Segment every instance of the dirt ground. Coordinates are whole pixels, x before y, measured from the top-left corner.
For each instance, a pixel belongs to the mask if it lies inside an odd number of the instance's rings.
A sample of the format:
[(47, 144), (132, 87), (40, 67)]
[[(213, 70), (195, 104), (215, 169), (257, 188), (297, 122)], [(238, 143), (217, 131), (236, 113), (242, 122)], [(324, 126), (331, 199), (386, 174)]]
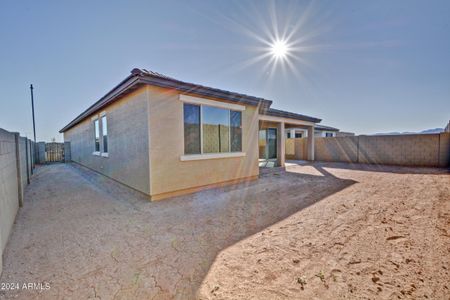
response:
[(369, 166), (354, 166), (346, 164), (315, 163), (302, 165), (292, 164), (285, 169), (266, 169), (257, 181), (152, 203), (143, 197), (100, 175), (73, 165), (51, 165), (38, 168), (26, 193), (26, 202), (19, 214), (4, 255), (4, 268), (0, 282), (21, 283), (49, 283), (51, 289), (0, 291), (0, 298), (75, 299), (174, 299), (395, 299), (409, 298), (450, 299), (450, 174), (443, 170)]

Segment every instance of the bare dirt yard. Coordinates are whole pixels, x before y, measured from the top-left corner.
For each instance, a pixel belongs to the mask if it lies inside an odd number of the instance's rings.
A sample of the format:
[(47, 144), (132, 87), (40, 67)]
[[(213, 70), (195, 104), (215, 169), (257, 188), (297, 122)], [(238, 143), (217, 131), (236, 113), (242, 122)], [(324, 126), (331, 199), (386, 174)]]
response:
[(50, 284), (50, 289), (40, 291), (32, 290), (0, 291), (0, 298), (31, 299), (133, 299), (362, 299), (450, 299), (450, 173), (441, 169), (388, 167), (323, 163), (287, 165), (286, 171), (279, 169), (264, 170), (260, 179), (255, 182), (206, 191), (153, 203), (143, 197), (102, 176), (78, 166), (61, 164), (39, 167), (25, 195), (26, 201), (18, 216), (4, 255), (3, 274), (0, 281), (14, 283), (42, 282)]

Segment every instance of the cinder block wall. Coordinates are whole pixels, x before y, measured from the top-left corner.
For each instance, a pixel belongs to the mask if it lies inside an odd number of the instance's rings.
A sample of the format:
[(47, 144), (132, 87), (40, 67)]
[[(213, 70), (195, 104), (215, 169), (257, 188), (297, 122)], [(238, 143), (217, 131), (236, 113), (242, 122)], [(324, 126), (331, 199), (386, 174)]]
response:
[(23, 197), (24, 191), (32, 171), (34, 162), (32, 151), (30, 149), (33, 145), (30, 140), (19, 136), (19, 134), (0, 129), (0, 275), (2, 271), (2, 255), (12, 229), (19, 206), (23, 204)]
[(446, 133), (442, 133), (438, 136), (440, 137), (439, 142), (439, 166), (442, 167), (449, 167), (450, 165), (450, 132), (444, 132)]
[[(1, 129), (0, 130), (0, 254), (2, 254), (6, 244), (19, 207), (16, 157), (15, 138), (14, 134)], [(2, 259), (0, 259), (0, 271), (1, 273)]]
[(29, 181), (30, 173), (29, 175), (29, 170), (26, 163), (27, 157), (27, 139), (23, 137), (19, 137), (19, 141), (18, 146), (19, 146), (20, 166), (20, 193), (19, 197), (21, 196), (23, 200), (23, 198), (24, 190), (27, 185)]
[(315, 138), (315, 159), (322, 161), (331, 161), (352, 162), (356, 162), (358, 158), (358, 137), (335, 137), (333, 138)]
[[(329, 161), (353, 163), (384, 164), (389, 165), (415, 166), (438, 167), (445, 167), (449, 166), (450, 160), (450, 133), (435, 134), (378, 136), (362, 136), (340, 137), (315, 138), (315, 160), (320, 161)], [(306, 159), (306, 138), (294, 139), (295, 153), (291, 153), (292, 143), (291, 140), (286, 144), (290, 152), (285, 157), (289, 159)]]
[(426, 135), (404, 135), (382, 136), (359, 136), (359, 158), (358, 162), (362, 163), (395, 165), (412, 166), (439, 166), (439, 134), (428, 134)]

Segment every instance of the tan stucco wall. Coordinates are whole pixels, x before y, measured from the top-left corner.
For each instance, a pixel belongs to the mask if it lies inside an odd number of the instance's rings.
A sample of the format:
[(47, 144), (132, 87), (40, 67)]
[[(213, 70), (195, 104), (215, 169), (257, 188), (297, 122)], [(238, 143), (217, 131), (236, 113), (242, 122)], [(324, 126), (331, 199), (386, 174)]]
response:
[[(208, 185), (259, 175), (258, 160), (258, 107), (248, 106), (242, 113), (242, 124), (243, 128), (242, 145), (242, 151), (246, 153), (245, 157), (226, 158), (189, 161), (181, 161), (180, 158), (184, 153), (183, 106), (183, 102), (179, 100), (179, 93), (170, 90), (153, 87), (149, 87), (149, 110), (151, 183), (151, 195), (156, 195)], [(208, 98), (208, 99), (221, 101), (218, 99)]]
[[(147, 88), (143, 87), (106, 107), (102, 111), (106, 112), (108, 128), (109, 157), (104, 157), (93, 155), (94, 147), (94, 123), (90, 117), (64, 133), (64, 140), (71, 142), (71, 157), (73, 161), (99, 172), (146, 194), (150, 194), (149, 159), (148, 101)], [(102, 138), (100, 138), (101, 144), (100, 149), (103, 149)]]
[(352, 162), (358, 162), (358, 150), (359, 136), (353, 137), (344, 137), (322, 138), (317, 137), (315, 140), (315, 159), (322, 161), (329, 161)]

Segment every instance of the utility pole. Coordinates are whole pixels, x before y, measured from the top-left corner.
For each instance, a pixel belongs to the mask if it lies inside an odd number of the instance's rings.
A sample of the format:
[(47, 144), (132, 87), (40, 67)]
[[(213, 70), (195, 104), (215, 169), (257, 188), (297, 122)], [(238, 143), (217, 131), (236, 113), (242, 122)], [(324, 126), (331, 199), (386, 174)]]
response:
[(36, 137), (35, 122), (34, 105), (33, 89), (33, 85), (31, 83), (30, 86), (31, 96), (32, 112), (33, 126), (34, 140), (35, 145), (36, 143)]

